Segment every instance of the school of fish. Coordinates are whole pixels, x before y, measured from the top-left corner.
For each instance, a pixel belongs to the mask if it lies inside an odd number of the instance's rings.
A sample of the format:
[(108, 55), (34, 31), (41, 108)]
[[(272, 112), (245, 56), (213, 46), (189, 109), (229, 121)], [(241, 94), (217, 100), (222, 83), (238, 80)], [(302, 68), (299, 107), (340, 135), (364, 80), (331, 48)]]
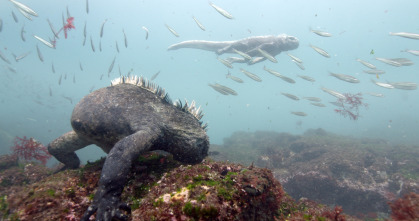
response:
[[(296, 56), (297, 52), (287, 53), (288, 59), (279, 60), (264, 49), (258, 48), (259, 58), (254, 58), (243, 51), (233, 49), (235, 55), (246, 61), (250, 64), (259, 62), (255, 59), (266, 59), (265, 64), (260, 72), (250, 71), (245, 66), (240, 66), (237, 72), (231, 58), (215, 57), (219, 62), (227, 68), (226, 78), (233, 83), (227, 85), (216, 83), (207, 83), (208, 87), (212, 89), (217, 93), (227, 96), (229, 95), (238, 96), (239, 92), (233, 89), (235, 84), (242, 84), (248, 82), (263, 82), (262, 73), (267, 73), (279, 79), (278, 84), (292, 84), (296, 87), (306, 87), (303, 82), (317, 83), (319, 93), (324, 92), (338, 99), (345, 99), (345, 92), (330, 85), (322, 85), (322, 82), (318, 82), (313, 74), (303, 74), (306, 68), (310, 65), (298, 56)], [(390, 82), (380, 79), (384, 76), (392, 74), (385, 70), (387, 65), (399, 68), (414, 65), (413, 61), (408, 58), (395, 57), (391, 58), (375, 56), (372, 58), (354, 58), (365, 70), (360, 69), (360, 73), (340, 73), (340, 70), (324, 70), (323, 75), (333, 77), (337, 80), (351, 84), (358, 84), (363, 82), (372, 86), (371, 91), (376, 86), (387, 89), (417, 90), (417, 83), (406, 81), (400, 76), (400, 81), (394, 81)], [(12, 62), (19, 62), (32, 55), (36, 54), (40, 62), (46, 63), (43, 51), (57, 48), (57, 43), (60, 39), (60, 32), (63, 30), (67, 39), (67, 33), (71, 28), (73, 19), (67, 6), (65, 13), (66, 19), (62, 13), (62, 28), (57, 31), (54, 27), (61, 26), (54, 21), (46, 19), (51, 33), (35, 33), (31, 35), (38, 41), (32, 48), (16, 54), (0, 49), (0, 58), (9, 72), (17, 73)], [(85, 46), (87, 38), (89, 37), (91, 51), (95, 53), (102, 52), (102, 42), (109, 26), (113, 21), (109, 18), (104, 18), (100, 24), (89, 24), (79, 21), (79, 25), (84, 23), (82, 45)], [(306, 47), (313, 49), (313, 56), (321, 55), (325, 59), (333, 59), (333, 53), (328, 53), (329, 49), (338, 50), (326, 44), (329, 39), (333, 39), (335, 35), (323, 30), (310, 29), (308, 31), (323, 40), (314, 44), (306, 43)], [(108, 78), (117, 69), (122, 76), (118, 55), (123, 48), (118, 45), (128, 48), (129, 30), (121, 29), (120, 38), (114, 41), (115, 55), (110, 59), (107, 74)], [(299, 102), (312, 102), (308, 104), (318, 107), (326, 107), (319, 97), (308, 94), (295, 94), (291, 91), (282, 91), (278, 89), (278, 102), (282, 99), (287, 99)], [(21, 21), (19, 14), (30, 21), (39, 16), (32, 8), (16, 0), (9, 0), (13, 8), (10, 14), (17, 25)], [(223, 8), (209, 1), (210, 7), (228, 20), (235, 20), (239, 19)], [(292, 62), (298, 67), (299, 74), (281, 72), (281, 62)], [(387, 35), (414, 40), (419, 40), (419, 34), (407, 32), (391, 32)], [(171, 34), (178, 39), (183, 34), (176, 31), (174, 22), (170, 21), (161, 25)], [(191, 16), (191, 19), (201, 31), (207, 31), (208, 29), (198, 16)], [(22, 24), (19, 36), (24, 43), (27, 39), (26, 30), (30, 23)], [(400, 49), (405, 54), (411, 56), (419, 56), (419, 50), (411, 49)], [(310, 115), (303, 110), (293, 110), (289, 113), (301, 117)], [(57, 78), (58, 85), (62, 85), (62, 81), (67, 80), (67, 73), (61, 73)], [(149, 29), (144, 26), (139, 26), (145, 33), (143, 39), (147, 40), (151, 37)], [(88, 31), (88, 26), (95, 26), (100, 30), (97, 34)], [(383, 93), (363, 92), (374, 97), (384, 97)], [(85, 14), (91, 13), (88, 0), (85, 1)], [(87, 65), (83, 61), (79, 61), (79, 69), (83, 72)], [(151, 77), (151, 80), (155, 80), (161, 71), (157, 70)], [(61, 96), (72, 104), (73, 99), (67, 95)], [(0, 33), (4, 27), (4, 19), (0, 18)], [(56, 66), (51, 61), (51, 72), (56, 73)], [(53, 89), (49, 86), (49, 95), (53, 96)], [(73, 83), (76, 83), (76, 75), (72, 74)], [(100, 77), (100, 81), (104, 76), (105, 70)], [(90, 92), (96, 87), (92, 86)], [(128, 76), (133, 70), (128, 71)], [(36, 53), (31, 52), (36, 49)]]

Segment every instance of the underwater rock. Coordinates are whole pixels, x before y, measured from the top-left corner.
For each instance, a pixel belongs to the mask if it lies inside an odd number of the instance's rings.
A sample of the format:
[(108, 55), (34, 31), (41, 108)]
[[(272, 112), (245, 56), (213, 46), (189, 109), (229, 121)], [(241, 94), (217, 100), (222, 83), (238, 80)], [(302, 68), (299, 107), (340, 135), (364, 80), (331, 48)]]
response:
[(321, 129), (310, 129), (300, 136), (283, 133), (257, 131), (253, 133), (249, 132), (236, 132), (230, 137), (224, 139), (224, 145), (212, 145), (209, 151), (218, 151), (219, 155), (211, 156), (211, 159), (242, 163), (249, 166), (253, 161), (256, 167), (268, 168), (272, 170), (276, 179), (280, 181), (286, 192), (296, 199), (305, 198), (329, 205), (340, 205), (347, 213), (355, 215), (384, 213), (388, 215), (390, 210), (388, 203), (410, 192), (419, 192), (419, 148), (415, 146), (400, 145), (392, 146), (389, 142), (378, 139), (357, 138), (341, 136), (327, 132)]
[[(245, 167), (241, 165), (222, 162), (215, 162), (208, 159), (199, 164), (185, 166), (174, 160), (173, 155), (159, 152), (149, 152), (140, 156), (130, 171), (130, 175), (121, 197), (128, 203), (132, 211), (129, 220), (226, 220), (300, 220), (306, 217), (311, 217), (316, 220), (326, 220), (330, 219), (343, 220), (358, 220), (343, 213), (341, 208), (337, 207), (333, 209), (313, 202), (306, 199), (295, 201), (284, 192), (281, 185), (274, 177), (270, 170), (251, 166)], [(20, 183), (22, 186), (6, 188), (0, 196), (0, 216), (7, 220), (79, 220), (93, 199), (105, 160), (103, 159), (90, 163), (78, 169), (62, 171), (51, 175), (33, 184)], [(13, 171), (12, 167), (5, 171)]]
[(17, 166), (18, 164), (18, 158), (16, 156), (8, 155), (3, 155), (1, 156), (0, 157), (0, 171), (3, 170), (7, 169), (11, 167)]

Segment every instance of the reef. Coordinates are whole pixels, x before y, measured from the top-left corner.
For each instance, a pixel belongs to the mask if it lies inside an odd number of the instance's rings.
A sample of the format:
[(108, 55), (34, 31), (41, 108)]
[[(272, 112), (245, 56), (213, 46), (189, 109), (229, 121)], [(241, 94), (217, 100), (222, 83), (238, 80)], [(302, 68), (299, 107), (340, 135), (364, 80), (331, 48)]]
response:
[[(369, 139), (358, 139), (340, 136), (319, 129), (307, 131), (303, 136), (272, 132), (237, 132), (225, 139), (223, 145), (212, 145), (208, 156), (203, 162), (193, 165), (186, 165), (175, 160), (174, 156), (166, 152), (156, 151), (145, 153), (138, 157), (130, 170), (121, 198), (132, 210), (129, 220), (358, 220), (386, 219), (401, 220), (419, 220), (418, 170), (418, 149), (414, 146), (394, 146), (383, 140)], [(2, 220), (79, 220), (92, 201), (98, 188), (98, 183), (105, 159), (83, 165), (80, 168), (53, 173), (56, 169), (47, 168), (39, 162), (19, 162), (17, 158), (10, 155), (0, 156), (0, 216)]]
[[(128, 203), (132, 211), (129, 220), (227, 220), (345, 220), (358, 220), (343, 213), (342, 208), (338, 207), (330, 208), (306, 199), (296, 201), (283, 191), (281, 184), (274, 177), (269, 169), (222, 162), (217, 162), (207, 158), (202, 163), (193, 165), (182, 165), (174, 159), (172, 155), (153, 152), (142, 154), (138, 159), (136, 163), (131, 169), (127, 184), (121, 196), (122, 200)], [(34, 181), (25, 182), (21, 179), (12, 181), (9, 186), (1, 188), (0, 207), (0, 215), (3, 220), (79, 220), (93, 199), (98, 183), (104, 160), (104, 158), (93, 163), (89, 163), (80, 168), (47, 175), (38, 173), (30, 175), (25, 172), (28, 165), (23, 167), (14, 165), (3, 169), (0, 173), (1, 179), (12, 171), (14, 175), (28, 178), (28, 176), (36, 177)], [(38, 163), (31, 163), (32, 168), (41, 168), (45, 171), (53, 171)]]
[(255, 166), (271, 169), (276, 179), (280, 181), (286, 192), (296, 199), (307, 198), (331, 206), (340, 205), (346, 213), (362, 218), (373, 218), (388, 217), (390, 210), (388, 203), (411, 192), (419, 193), (419, 146), (394, 145), (384, 140), (376, 139), (360, 139), (332, 134), (321, 129), (307, 131), (302, 135), (261, 131), (255, 132), (236, 132), (231, 137), (225, 138), (223, 145), (212, 145), (209, 152), (213, 159), (223, 161), (227, 160), (249, 166), (253, 161)]

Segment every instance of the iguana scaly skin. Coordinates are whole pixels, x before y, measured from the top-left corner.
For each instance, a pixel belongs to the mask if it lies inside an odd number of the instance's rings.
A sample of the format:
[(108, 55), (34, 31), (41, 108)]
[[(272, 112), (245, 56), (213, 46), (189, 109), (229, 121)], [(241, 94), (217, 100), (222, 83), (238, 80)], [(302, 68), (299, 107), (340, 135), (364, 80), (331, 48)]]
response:
[(207, 156), (209, 141), (205, 129), (206, 125), (202, 126), (200, 120), (202, 115), (199, 109), (195, 107), (195, 103), (182, 105), (180, 102), (172, 104), (167, 94), (160, 88), (141, 77), (121, 77), (113, 81), (111, 86), (97, 90), (84, 97), (74, 108), (71, 119), (73, 130), (52, 141), (48, 146), (48, 151), (66, 166), (63, 168), (78, 168), (80, 163), (75, 151), (88, 145), (95, 144), (108, 154), (103, 167), (96, 194), (92, 203), (81, 219), (86, 221), (96, 212), (96, 220), (127, 219), (127, 215), (120, 210), (129, 211), (129, 207), (121, 202), (120, 198), (132, 164), (139, 155), (147, 151), (162, 150), (173, 154), (174, 158), (185, 163), (199, 163)]

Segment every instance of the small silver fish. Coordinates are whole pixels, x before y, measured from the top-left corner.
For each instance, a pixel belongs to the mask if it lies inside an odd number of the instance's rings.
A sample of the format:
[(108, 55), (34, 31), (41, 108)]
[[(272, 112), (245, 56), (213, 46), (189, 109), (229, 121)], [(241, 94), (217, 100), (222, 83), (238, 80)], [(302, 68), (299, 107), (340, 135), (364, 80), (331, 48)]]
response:
[(66, 24), (64, 16), (64, 13), (62, 13), (62, 20), (63, 28)]
[(418, 56), (419, 56), (419, 50), (410, 50), (406, 49), (406, 50), (401, 51), (403, 52), (407, 52), (413, 55)]
[(292, 112), (291, 113), (297, 116), (306, 116), (308, 115), (304, 112), (296, 111), (297, 112), (294, 111)]
[(7, 65), (8, 70), (14, 73), (17, 73), (16, 69), (12, 67), (8, 66)]
[(24, 41), (25, 43), (26, 40), (24, 36), (24, 32), (25, 34), (26, 32), (24, 29), (24, 25), (23, 25), (21, 30), (21, 34), (20, 34), (22, 41)]
[(52, 23), (51, 23), (49, 19), (47, 19), (47, 21), (49, 24), (50, 28), (53, 33), (55, 37), (55, 38), (59, 39), (59, 35), (58, 34), (54, 28)]
[(102, 24), (101, 27), (100, 34), (100, 38), (104, 37), (103, 36), (104, 26), (107, 21), (107, 19), (105, 19)]
[(356, 78), (352, 76), (348, 75), (335, 73), (329, 72), (331, 76), (333, 76), (341, 80), (351, 83), (358, 83), (360, 82), (359, 79)]
[(321, 102), (321, 99), (317, 97), (301, 97), (304, 99), (314, 102)]
[(120, 52), (118, 42), (116, 40), (116, 51), (119, 53)]
[(376, 69), (371, 69), (373, 70), (363, 70), (364, 73), (376, 75), (380, 75), (385, 73), (385, 71)]
[(376, 66), (370, 63), (360, 59), (356, 59), (356, 61), (360, 62), (362, 64), (367, 67), (371, 69), (376, 69)]
[(408, 90), (416, 90), (417, 88), (417, 83), (411, 82), (392, 82), (388, 84), (392, 85), (392, 86), (397, 89)]
[(216, 83), (215, 86), (228, 93), (229, 94), (236, 96), (238, 95), (237, 92), (230, 88), (226, 86)]
[(18, 24), (18, 19), (14, 12), (12, 10), (11, 14), (12, 12), (12, 16), (16, 24), (17, 22)]
[(49, 85), (49, 96), (53, 97), (51, 96), (53, 96), (51, 87)]
[(44, 60), (42, 54), (37, 44), (36, 46), (38, 57), (42, 63)]
[(205, 31), (205, 27), (193, 16), (192, 17), (193, 19), (198, 26), (201, 30)]
[(300, 100), (297, 96), (292, 94), (286, 93), (281, 92), (281, 94), (293, 100), (297, 100), (296, 101)]
[(52, 72), (55, 73), (55, 68), (53, 62), (52, 65)]
[(54, 45), (51, 43), (45, 40), (38, 36), (34, 35), (32, 36), (41, 42), (45, 45), (51, 48), (55, 49), (55, 45)]
[(345, 95), (342, 94), (336, 91), (322, 87), (321, 89), (325, 92), (339, 99), (346, 99)]
[(58, 81), (58, 85), (61, 85), (62, 79), (62, 74), (61, 74)]
[(372, 82), (378, 86), (389, 89), (393, 89), (395, 87), (392, 85), (387, 83), (374, 81), (375, 80), (371, 80)]
[(113, 69), (116, 58), (116, 56), (115, 56), (108, 70), (108, 75)]
[(17, 62), (22, 59), (24, 58), (32, 52), (27, 52), (19, 56), (15, 56), (15, 61)]
[(291, 84), (295, 84), (295, 83), (294, 79), (288, 77), (284, 75), (282, 75), (278, 77), (282, 79), (282, 80)]
[(229, 19), (233, 19), (233, 16), (228, 12), (220, 7), (215, 5), (211, 2), (209, 2), (210, 6), (211, 6), (218, 12), (225, 17)]
[(70, 15), (70, 13), (68, 8), (68, 4), (66, 7), (67, 18), (73, 17)]
[(325, 57), (330, 58), (329, 52), (328, 54), (325, 50), (324, 50), (316, 46), (310, 44), (309, 46), (312, 48), (321, 55)]
[(86, 32), (87, 27), (86, 29), (87, 23), (86, 21), (85, 23), (83, 33), (83, 35), (86, 39), (87, 30)]
[(26, 18), (31, 21), (32, 21), (32, 17), (26, 12), (23, 10), (19, 8), (18, 7), (18, 11)]
[(172, 28), (166, 24), (165, 25), (166, 27), (174, 36), (179, 37), (180, 35)]
[(341, 103), (343, 102), (339, 102), (335, 101), (333, 102), (328, 102), (331, 104), (338, 107), (343, 107), (345, 106)]
[(390, 59), (382, 58), (374, 58), (377, 60), (382, 62), (393, 66), (398, 67), (402, 66), (402, 64), (396, 61)]
[(230, 88), (226, 86), (216, 83), (216, 84), (212, 85), (214, 84), (208, 84), (209, 86), (218, 92), (224, 95), (228, 95), (230, 94), (236, 96), (238, 95), (237, 92)]
[(208, 84), (208, 86), (209, 86), (215, 90), (216, 91), (220, 93), (221, 94), (225, 95), (229, 95), (229, 93), (228, 93), (215, 85), (211, 84)]
[(90, 37), (91, 47), (93, 52), (95, 52), (95, 49), (93, 41), (91, 35)]
[(152, 81), (157, 78), (157, 77), (160, 73), (160, 71), (156, 72), (155, 75), (154, 73), (150, 79)]
[(64, 98), (70, 102), (70, 104), (73, 104), (73, 101), (71, 97), (65, 96), (63, 94), (63, 98)]
[(264, 70), (273, 75), (277, 77), (281, 77), (282, 75), (278, 72), (268, 68), (265, 66), (264, 65)]
[(11, 2), (19, 9), (33, 16), (37, 17), (39, 15), (36, 12), (27, 6), (19, 2), (14, 0), (10, 0), (10, 2)]
[(255, 64), (262, 61), (262, 60), (266, 58), (264, 57), (253, 57), (252, 60), (251, 60), (247, 63), (251, 65), (254, 64)]
[(11, 64), (11, 63), (4, 54), (0, 51), (0, 58), (5, 62), (9, 64)]
[(311, 105), (319, 107), (325, 107), (327, 106), (322, 103), (315, 102), (317, 103), (310, 103)]
[(126, 48), (127, 48), (128, 44), (126, 35), (124, 30), (123, 28), (124, 42)]
[(293, 83), (292, 84), (296, 83), (294, 79), (293, 81), (293, 79), (283, 75), (278, 72), (268, 69), (268, 72), (276, 76), (289, 83)]
[(305, 68), (302, 63), (297, 62), (297, 61), (292, 59), (292, 60), (301, 70), (305, 70)]
[(384, 94), (380, 93), (377, 93), (369, 92), (366, 94), (368, 94), (375, 97), (384, 97)]
[(323, 37), (330, 37), (333, 35), (331, 34), (330, 33), (318, 30), (314, 30), (310, 28), (310, 30), (311, 32)]
[(287, 53), (288, 56), (292, 58), (291, 59), (299, 63), (303, 63), (303, 61), (299, 58), (293, 55)]
[(218, 62), (219, 61), (227, 67), (232, 69), (233, 68), (232, 64), (228, 61), (224, 59), (217, 57)]
[(395, 58), (391, 59), (388, 59), (395, 62), (397, 62), (403, 66), (409, 66), (415, 64), (412, 61), (406, 58)]
[(231, 75), (231, 74), (228, 70), (228, 74), (226, 74), (226, 78), (228, 78), (234, 81), (239, 83), (243, 83), (244, 82), (241, 78)]
[[(101, 38), (99, 41), (99, 51), (101, 52), (102, 51)], [(119, 50), (118, 51), (119, 53)]]
[(413, 33), (403, 32), (399, 32), (395, 33), (391, 32), (389, 34), (393, 36), (398, 36), (406, 38), (419, 40), (419, 34)]
[(299, 77), (307, 81), (314, 82), (315, 82), (315, 79), (311, 77), (303, 75), (296, 75)]
[(252, 57), (249, 55), (241, 51), (237, 50), (233, 48), (233, 51), (244, 58), (248, 60), (252, 60)]
[(79, 66), (81, 71), (83, 71), (83, 67), (81, 62), (79, 62)]
[(88, 0), (86, 0), (86, 12), (88, 15), (89, 11), (89, 5)]
[(250, 78), (258, 82), (261, 82), (262, 80), (261, 78), (254, 74), (248, 71), (241, 68), (240, 67), (240, 71)]
[(144, 26), (142, 26), (142, 29), (145, 30), (146, 34), (145, 38), (147, 41), (149, 34), (149, 30)]
[(278, 62), (276, 58), (271, 55), (266, 51), (260, 48), (257, 49), (261, 55), (270, 61), (274, 63), (277, 63)]

